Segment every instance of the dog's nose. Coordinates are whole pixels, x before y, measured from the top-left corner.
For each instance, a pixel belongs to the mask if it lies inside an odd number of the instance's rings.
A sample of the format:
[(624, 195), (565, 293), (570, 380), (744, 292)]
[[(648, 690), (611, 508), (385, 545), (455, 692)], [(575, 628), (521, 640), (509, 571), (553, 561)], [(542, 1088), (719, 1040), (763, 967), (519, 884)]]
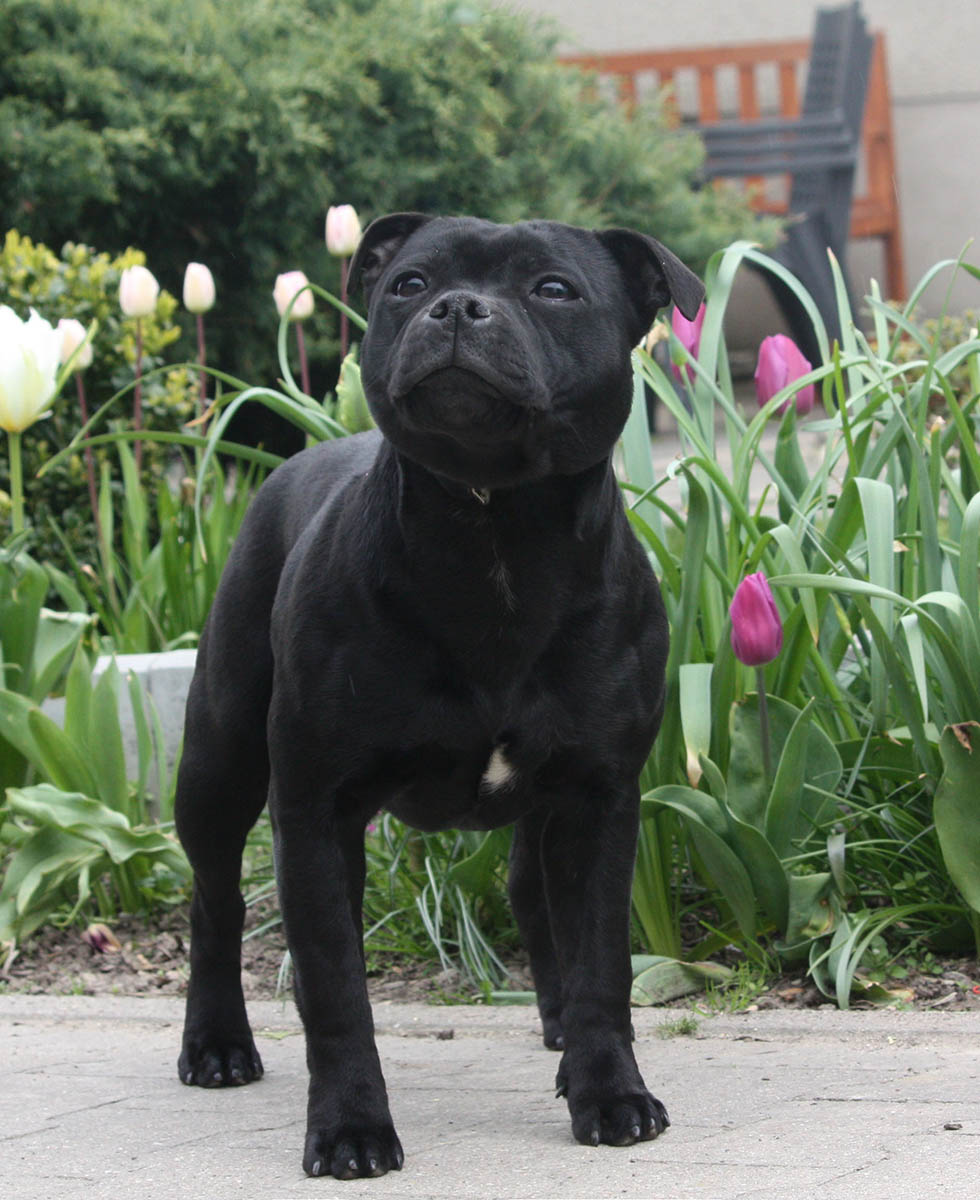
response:
[(481, 320), (489, 319), (492, 314), (487, 304), (476, 295), (464, 292), (454, 292), (442, 296), (431, 308), (428, 315), (433, 320), (442, 321), (452, 318), (458, 321), (462, 320), (474, 323)]

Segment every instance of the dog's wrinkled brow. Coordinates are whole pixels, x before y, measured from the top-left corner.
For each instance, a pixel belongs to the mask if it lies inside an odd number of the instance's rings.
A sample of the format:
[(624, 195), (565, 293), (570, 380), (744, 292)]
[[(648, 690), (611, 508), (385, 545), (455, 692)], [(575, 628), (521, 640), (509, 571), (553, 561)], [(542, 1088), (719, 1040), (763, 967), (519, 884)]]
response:
[(574, 277), (582, 284), (587, 273), (590, 247), (586, 239), (574, 239), (561, 239), (557, 245), (555, 239), (538, 236), (529, 242), (526, 226), (500, 227), (489, 239), (484, 232), (462, 228), (453, 231), (450, 237), (443, 236), (427, 245), (424, 237), (414, 239), (397, 260), (397, 270), (402, 271), (413, 266), (429, 270), (436, 274), (452, 271), (457, 282), (461, 268), (473, 279), (493, 280), (510, 278), (523, 280), (552, 272)]

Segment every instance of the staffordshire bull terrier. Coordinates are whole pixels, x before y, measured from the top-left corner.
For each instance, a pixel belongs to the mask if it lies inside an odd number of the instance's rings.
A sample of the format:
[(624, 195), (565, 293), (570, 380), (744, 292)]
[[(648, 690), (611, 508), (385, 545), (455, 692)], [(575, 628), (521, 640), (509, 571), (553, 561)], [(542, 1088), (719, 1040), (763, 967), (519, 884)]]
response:
[(378, 1176), (403, 1164), (374, 1040), (361, 945), (365, 825), (381, 806), (421, 830), (514, 828), (508, 891), (532, 966), (546, 1046), (563, 1051), (556, 1081), (580, 1143), (624, 1145), (656, 1136), (669, 1120), (640, 1077), (630, 1040), (630, 895), (639, 813), (638, 777), (661, 721), (669, 631), (656, 579), (630, 529), (610, 461), (632, 399), (631, 350), (671, 300), (692, 319), (704, 293), (698, 278), (654, 239), (621, 228), (595, 232), (546, 221), (500, 226), (476, 219), (394, 214), (371, 224), (350, 267), (369, 300), (369, 321), (361, 352), (363, 385), (379, 430), (307, 448), (275, 470), (255, 497), (229, 559), (202, 637), (188, 703), (176, 807), (177, 829), (194, 870), (187, 1010), (178, 1074), (185, 1084), (208, 1087), (246, 1084), (262, 1076), (240, 986), (241, 856), (247, 832), (268, 802), (273, 827), (278, 888), (310, 1071), (304, 1168), (309, 1175)]

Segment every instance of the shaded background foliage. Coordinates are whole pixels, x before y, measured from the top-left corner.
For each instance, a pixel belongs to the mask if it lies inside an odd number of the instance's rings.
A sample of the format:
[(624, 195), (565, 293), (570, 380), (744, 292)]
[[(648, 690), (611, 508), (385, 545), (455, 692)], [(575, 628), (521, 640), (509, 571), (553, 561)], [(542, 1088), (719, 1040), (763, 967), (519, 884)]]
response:
[[(277, 272), (297, 267), (330, 286), (337, 283), (337, 266), (323, 254), (322, 221), (328, 203), (353, 203), (364, 220), (395, 209), (476, 215), (506, 221), (535, 216), (591, 225), (623, 224), (658, 235), (697, 269), (717, 247), (758, 226), (734, 195), (695, 188), (702, 149), (695, 136), (669, 129), (661, 111), (650, 107), (631, 120), (575, 71), (555, 63), (553, 33), (517, 14), (454, 0), (249, 0), (235, 5), (196, 0), (8, 0), (0, 13), (0, 204), (6, 223), (56, 249), (69, 239), (115, 253), (136, 244), (165, 288), (178, 293), (186, 261), (205, 261), (216, 276), (220, 303), (208, 319), (213, 361), (254, 383), (275, 378), (275, 314), (270, 294)], [(309, 338), (316, 393), (335, 382), (336, 342), (320, 323)]]

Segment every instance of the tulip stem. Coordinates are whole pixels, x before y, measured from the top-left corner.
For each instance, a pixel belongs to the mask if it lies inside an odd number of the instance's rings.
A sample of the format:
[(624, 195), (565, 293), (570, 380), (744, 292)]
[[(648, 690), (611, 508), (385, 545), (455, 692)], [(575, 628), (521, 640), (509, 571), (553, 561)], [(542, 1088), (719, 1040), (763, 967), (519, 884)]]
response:
[(765, 671), (763, 666), (756, 667), (760, 729), (760, 736), (763, 765), (767, 787), (771, 786), (773, 778), (771, 746), (771, 735), (766, 692)]
[(301, 381), (304, 394), (311, 395), (308, 363), (302, 326), (299, 322), (295, 322), (298, 348), (299, 352)]
[(15, 534), (21, 532), (24, 528), (23, 491), (21, 452), (21, 432), (8, 431), (9, 455), (9, 471), (11, 490), (12, 518), (12, 530)]
[(207, 408), (206, 361), (206, 350), (203, 313), (198, 313), (196, 317), (198, 345), (199, 379), (199, 416), (203, 416)]
[[(84, 451), (90, 505), (98, 538), (101, 544), (101, 532), (96, 489), (93, 456), (91, 446), (86, 443)], [(76, 371), (75, 375), (79, 406), (83, 427), (88, 421), (87, 403), (81, 371)]]
[[(346, 313), (341, 310), (340, 323), (340, 343), (341, 363), (346, 358), (348, 350), (349, 335), (348, 318)], [(346, 306), (348, 298), (348, 260), (343, 256), (340, 260), (340, 302)]]
[[(143, 347), (142, 338), (142, 323), (140, 318), (136, 318), (136, 345), (135, 378), (133, 409), (133, 420), (134, 430), (138, 432), (142, 430), (142, 404), (141, 371)], [(134, 447), (135, 463), (138, 473), (141, 469), (142, 461), (142, 441), (136, 440)]]

